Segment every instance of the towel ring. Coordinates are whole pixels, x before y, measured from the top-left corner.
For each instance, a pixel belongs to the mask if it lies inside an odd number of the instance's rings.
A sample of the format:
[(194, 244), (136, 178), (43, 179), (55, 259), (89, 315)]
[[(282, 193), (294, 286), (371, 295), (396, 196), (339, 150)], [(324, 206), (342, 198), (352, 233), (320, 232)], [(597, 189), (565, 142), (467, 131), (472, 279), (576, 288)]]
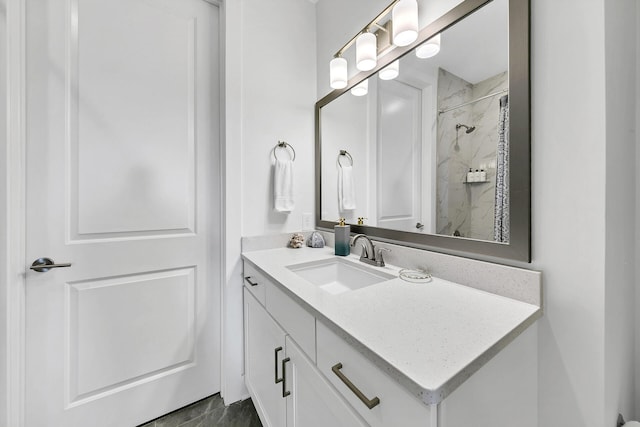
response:
[(341, 157), (343, 156), (348, 158), (351, 164), (349, 165), (352, 166), (354, 165), (353, 159), (349, 152), (345, 150), (340, 150), (338, 155), (337, 160), (338, 165), (342, 168), (343, 166), (341, 162), (340, 161)]
[(278, 142), (274, 147), (272, 150), (273, 155), (274, 159), (278, 160), (276, 153), (277, 148), (282, 148), (286, 150), (287, 146), (291, 149), (292, 153), (292, 159), (290, 160), (294, 161), (296, 157), (296, 153), (295, 150), (292, 145), (284, 141), (278, 141)]

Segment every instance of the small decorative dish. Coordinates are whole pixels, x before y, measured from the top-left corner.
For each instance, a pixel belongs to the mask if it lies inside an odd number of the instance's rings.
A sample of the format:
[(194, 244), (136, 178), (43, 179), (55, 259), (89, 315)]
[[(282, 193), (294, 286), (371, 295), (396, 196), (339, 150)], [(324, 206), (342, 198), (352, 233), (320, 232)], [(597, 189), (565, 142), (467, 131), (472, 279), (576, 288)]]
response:
[(416, 283), (429, 283), (432, 279), (432, 275), (428, 272), (423, 270), (417, 269), (402, 269), (399, 273), (399, 277), (404, 280), (409, 282)]

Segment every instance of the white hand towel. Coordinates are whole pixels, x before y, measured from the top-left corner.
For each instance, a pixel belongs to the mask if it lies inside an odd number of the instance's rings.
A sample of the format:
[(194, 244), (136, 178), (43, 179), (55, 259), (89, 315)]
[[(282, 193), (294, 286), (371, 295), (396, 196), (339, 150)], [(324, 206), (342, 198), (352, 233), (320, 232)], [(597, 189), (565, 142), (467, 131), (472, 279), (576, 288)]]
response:
[(274, 202), (275, 210), (279, 212), (289, 212), (293, 210), (295, 206), (293, 195), (293, 161), (276, 159), (274, 175)]
[(348, 210), (352, 210), (356, 209), (356, 202), (353, 170), (352, 166), (343, 166), (339, 167), (338, 176), (338, 188), (339, 208), (341, 212)]

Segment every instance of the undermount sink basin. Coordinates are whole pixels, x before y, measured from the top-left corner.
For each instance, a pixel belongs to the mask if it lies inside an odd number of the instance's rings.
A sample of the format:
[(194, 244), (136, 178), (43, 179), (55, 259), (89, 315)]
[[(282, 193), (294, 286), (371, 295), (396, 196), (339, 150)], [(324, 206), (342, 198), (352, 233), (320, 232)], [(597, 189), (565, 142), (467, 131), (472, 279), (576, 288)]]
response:
[(330, 294), (335, 295), (369, 286), (378, 283), (395, 278), (395, 276), (364, 265), (361, 266), (337, 257), (333, 258), (287, 266), (287, 268), (306, 280), (317, 286), (324, 291)]

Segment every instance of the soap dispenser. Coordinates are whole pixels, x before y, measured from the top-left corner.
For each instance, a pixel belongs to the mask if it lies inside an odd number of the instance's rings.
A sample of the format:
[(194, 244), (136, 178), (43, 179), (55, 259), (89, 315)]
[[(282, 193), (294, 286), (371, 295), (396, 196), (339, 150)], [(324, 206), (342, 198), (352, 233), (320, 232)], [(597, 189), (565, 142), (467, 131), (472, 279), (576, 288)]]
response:
[(335, 255), (344, 256), (348, 256), (350, 253), (350, 226), (345, 223), (345, 218), (339, 218), (339, 224), (334, 226), (335, 242)]

